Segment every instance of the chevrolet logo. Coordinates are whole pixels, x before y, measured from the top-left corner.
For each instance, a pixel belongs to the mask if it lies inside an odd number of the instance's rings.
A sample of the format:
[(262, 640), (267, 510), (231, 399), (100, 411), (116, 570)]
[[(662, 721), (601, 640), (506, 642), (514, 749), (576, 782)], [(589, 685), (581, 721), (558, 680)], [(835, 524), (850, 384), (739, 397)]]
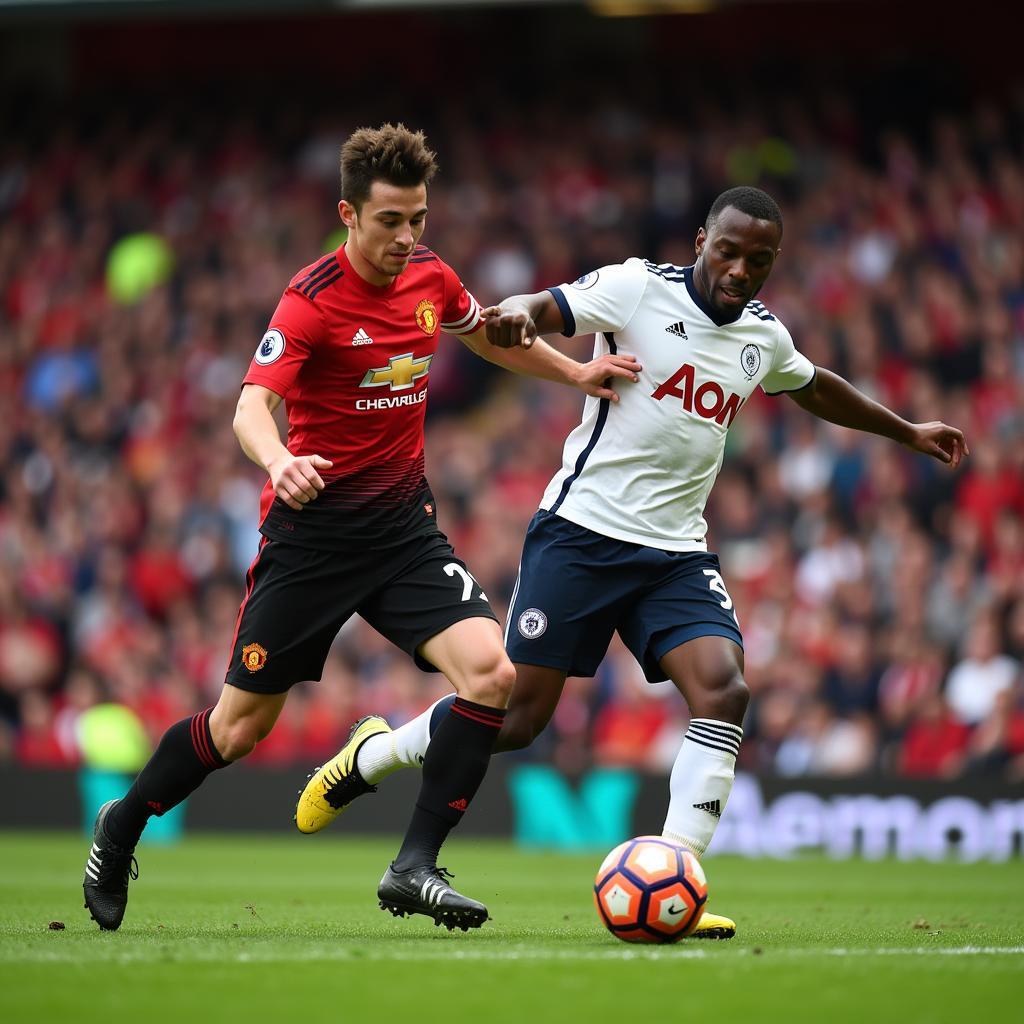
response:
[(428, 373), (432, 355), (417, 359), (410, 352), (402, 355), (389, 357), (388, 367), (369, 369), (361, 382), (360, 387), (373, 387), (389, 385), (392, 391), (409, 389), (414, 382)]

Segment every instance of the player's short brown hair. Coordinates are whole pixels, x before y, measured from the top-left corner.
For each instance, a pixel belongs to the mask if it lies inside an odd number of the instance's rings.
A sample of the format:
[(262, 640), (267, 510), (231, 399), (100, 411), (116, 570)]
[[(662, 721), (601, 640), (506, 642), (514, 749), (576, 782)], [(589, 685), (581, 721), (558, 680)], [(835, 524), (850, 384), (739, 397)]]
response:
[(382, 180), (399, 187), (412, 187), (429, 182), (437, 171), (436, 154), (428, 148), (423, 131), (412, 132), (401, 123), (395, 124), (387, 123), (378, 128), (361, 128), (354, 132), (341, 148), (340, 160), (341, 178), (341, 197), (358, 210), (369, 196), (374, 181)]

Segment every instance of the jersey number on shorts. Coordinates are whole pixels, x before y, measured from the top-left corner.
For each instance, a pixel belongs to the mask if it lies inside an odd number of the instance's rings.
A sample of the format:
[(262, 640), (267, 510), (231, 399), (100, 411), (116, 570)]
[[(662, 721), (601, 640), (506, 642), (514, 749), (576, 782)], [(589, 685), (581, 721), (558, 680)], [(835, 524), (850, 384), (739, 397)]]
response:
[[(474, 585), (479, 586), (478, 582), (461, 564), (452, 562), (444, 566), (443, 569), (447, 576), (453, 577), (457, 574), (463, 579), (463, 591), (461, 600), (466, 601), (470, 600), (472, 590)], [(478, 598), (482, 600), (488, 600), (481, 588)]]
[(718, 571), (710, 569), (704, 569), (703, 572), (708, 579), (709, 583), (709, 589), (723, 598), (720, 604), (723, 609), (732, 611), (733, 619), (738, 623), (738, 619), (733, 605), (733, 601), (726, 588), (723, 577)]

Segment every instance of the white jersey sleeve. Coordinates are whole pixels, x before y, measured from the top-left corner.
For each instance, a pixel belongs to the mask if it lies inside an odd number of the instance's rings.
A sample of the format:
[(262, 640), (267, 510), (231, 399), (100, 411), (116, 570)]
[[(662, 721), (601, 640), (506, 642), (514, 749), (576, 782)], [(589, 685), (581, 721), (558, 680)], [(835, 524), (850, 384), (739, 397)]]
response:
[(596, 333), (622, 331), (633, 317), (640, 303), (651, 277), (643, 260), (632, 257), (624, 263), (606, 266), (585, 275), (573, 282), (550, 289), (562, 313), (565, 323), (564, 335), (568, 337)]
[(810, 383), (815, 374), (815, 367), (806, 357), (796, 350), (792, 337), (781, 321), (777, 321), (778, 329), (778, 340), (771, 368), (760, 382), (761, 387), (766, 394), (771, 395), (798, 390)]

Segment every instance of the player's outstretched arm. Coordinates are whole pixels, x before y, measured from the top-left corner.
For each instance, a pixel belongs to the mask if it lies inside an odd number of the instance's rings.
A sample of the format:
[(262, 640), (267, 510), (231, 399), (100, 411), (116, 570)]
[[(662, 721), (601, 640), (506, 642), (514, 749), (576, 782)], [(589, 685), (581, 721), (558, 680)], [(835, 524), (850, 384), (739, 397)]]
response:
[(233, 422), (233, 429), (245, 454), (255, 463), (267, 471), (277, 497), (296, 510), (315, 499), (325, 485), (317, 470), (330, 469), (333, 463), (318, 455), (294, 456), (281, 441), (273, 413), (283, 399), (268, 388), (255, 384), (245, 384), (241, 391)]
[(914, 450), (931, 456), (955, 468), (969, 452), (962, 431), (938, 421), (923, 423), (911, 423), (861, 392), (839, 375), (817, 366), (815, 376), (805, 388), (787, 393), (790, 398), (803, 408), (820, 418), (842, 426), (873, 433), (890, 438)]
[(504, 300), (497, 306), (493, 306), (483, 311), (486, 337), (489, 344), (503, 349), (517, 347), (530, 348), (539, 334), (561, 333), (565, 328), (563, 315), (550, 290), (526, 295), (515, 295)]
[(589, 395), (618, 403), (619, 397), (612, 386), (616, 377), (635, 384), (642, 366), (634, 357), (626, 353), (606, 354), (586, 363), (580, 363), (544, 342), (538, 335), (542, 333), (561, 333), (564, 328), (563, 316), (549, 291), (531, 295), (516, 296), (483, 310), (483, 326), (472, 334), (461, 336), (461, 340), (479, 356), (515, 372), (580, 388)]

